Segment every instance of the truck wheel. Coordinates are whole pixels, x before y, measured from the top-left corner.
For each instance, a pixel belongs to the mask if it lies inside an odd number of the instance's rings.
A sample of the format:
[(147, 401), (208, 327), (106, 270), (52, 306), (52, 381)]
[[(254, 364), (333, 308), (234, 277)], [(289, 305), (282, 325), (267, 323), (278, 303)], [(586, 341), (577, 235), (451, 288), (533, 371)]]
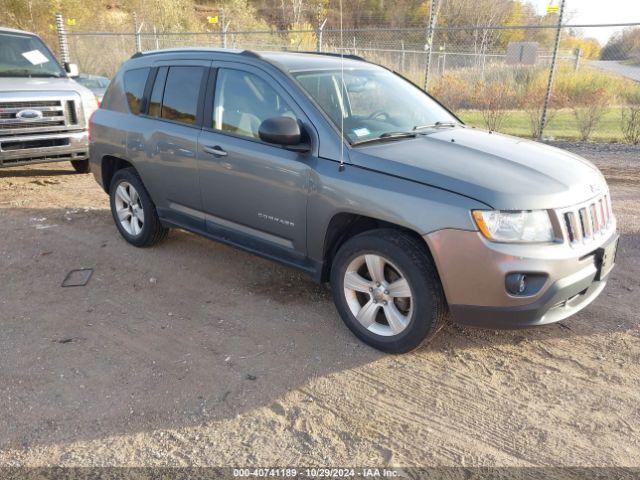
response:
[(118, 229), (127, 242), (138, 247), (149, 247), (165, 239), (168, 233), (168, 229), (162, 226), (155, 207), (150, 197), (136, 171), (132, 168), (126, 168), (117, 171), (111, 182), (110, 189), (110, 204), (113, 217)]
[(359, 234), (348, 240), (338, 251), (332, 263), (330, 280), (334, 301), (344, 322), (355, 335), (370, 346), (389, 353), (404, 353), (417, 347), (425, 340), (434, 336), (447, 321), (447, 307), (440, 280), (433, 262), (420, 241), (405, 233), (391, 229), (380, 229)]
[(85, 174), (90, 172), (90, 165), (89, 160), (71, 160), (71, 163), (73, 167), (77, 173)]

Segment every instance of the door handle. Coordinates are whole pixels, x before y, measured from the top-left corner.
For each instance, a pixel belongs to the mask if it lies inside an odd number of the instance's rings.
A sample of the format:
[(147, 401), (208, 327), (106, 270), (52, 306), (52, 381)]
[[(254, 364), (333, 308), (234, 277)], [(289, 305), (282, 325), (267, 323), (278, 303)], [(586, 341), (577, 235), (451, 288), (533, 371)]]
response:
[(228, 155), (226, 151), (219, 146), (212, 146), (214, 147), (207, 146), (203, 146), (203, 151), (207, 153), (211, 154), (215, 156), (226, 156)]

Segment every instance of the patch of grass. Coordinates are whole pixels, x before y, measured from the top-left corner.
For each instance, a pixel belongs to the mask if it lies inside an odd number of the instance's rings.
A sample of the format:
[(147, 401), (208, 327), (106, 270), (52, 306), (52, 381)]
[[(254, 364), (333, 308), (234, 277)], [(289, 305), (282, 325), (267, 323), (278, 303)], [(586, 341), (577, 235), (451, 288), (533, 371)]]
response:
[[(623, 142), (623, 135), (621, 125), (621, 106), (608, 108), (590, 138), (593, 142)], [(551, 137), (568, 140), (580, 140), (580, 132), (574, 115), (571, 110), (560, 110), (546, 127), (544, 133), (545, 137)], [(523, 137), (531, 137), (531, 131), (528, 113), (523, 110), (510, 111), (504, 120), (499, 131), (508, 134)], [(482, 113), (477, 110), (462, 110), (456, 113), (468, 125), (485, 128)]]

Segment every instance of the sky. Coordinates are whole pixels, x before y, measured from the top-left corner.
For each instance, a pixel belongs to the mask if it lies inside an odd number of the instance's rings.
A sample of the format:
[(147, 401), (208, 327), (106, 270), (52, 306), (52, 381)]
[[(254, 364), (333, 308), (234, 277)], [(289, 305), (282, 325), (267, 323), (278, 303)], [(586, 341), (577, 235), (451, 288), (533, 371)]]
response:
[[(625, 23), (636, 22), (640, 23), (640, 0), (566, 0), (567, 17), (571, 24)], [(604, 45), (611, 35), (620, 29), (602, 27), (604, 28), (590, 28), (584, 30), (585, 36), (597, 38)], [(543, 13), (551, 0), (529, 0), (538, 9), (538, 13)], [(558, 5), (560, 0), (553, 0), (553, 5)]]

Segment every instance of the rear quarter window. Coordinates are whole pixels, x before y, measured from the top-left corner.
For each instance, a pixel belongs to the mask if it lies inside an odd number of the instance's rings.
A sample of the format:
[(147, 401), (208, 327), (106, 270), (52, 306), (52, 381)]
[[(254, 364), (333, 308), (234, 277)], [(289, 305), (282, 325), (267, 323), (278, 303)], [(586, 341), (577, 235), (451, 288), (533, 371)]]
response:
[(116, 83), (117, 82), (113, 81), (109, 83), (103, 96), (102, 102), (100, 104), (100, 108), (110, 110), (112, 109), (111, 104), (111, 99), (114, 94), (114, 90), (116, 89)]
[(124, 88), (127, 101), (131, 113), (138, 115), (142, 110), (142, 104), (145, 87), (150, 69), (148, 68), (128, 70), (124, 75)]

